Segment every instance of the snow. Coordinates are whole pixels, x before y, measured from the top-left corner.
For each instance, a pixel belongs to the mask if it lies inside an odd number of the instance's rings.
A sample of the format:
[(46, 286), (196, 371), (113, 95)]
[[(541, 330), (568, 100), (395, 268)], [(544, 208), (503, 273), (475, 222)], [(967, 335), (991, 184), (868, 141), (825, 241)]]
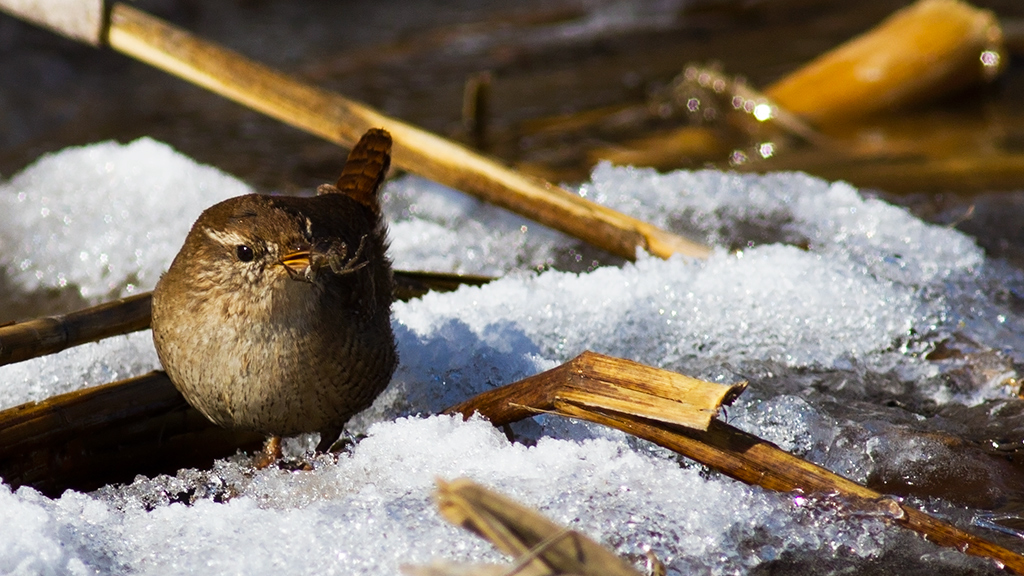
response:
[(20, 288), (28, 292), (50, 288), (76, 287), (82, 296), (97, 302), (151, 288), (169, 263), (166, 255), (175, 253), (188, 229), (205, 207), (220, 200), (250, 192), (248, 186), (211, 167), (197, 165), (165, 145), (145, 137), (123, 147), (112, 141), (44, 156), (5, 185), (0, 196), (0, 212), (6, 215), (0, 232), (1, 262)]
[[(251, 470), (244, 455), (217, 462), (211, 470), (195, 470), (49, 499), (31, 489), (0, 486), (0, 574), (221, 573), (393, 574), (404, 563), (500, 560), (488, 544), (441, 521), (431, 498), (435, 478), (472, 477), (602, 541), (640, 566), (651, 549), (674, 574), (736, 574), (785, 559), (813, 573), (820, 564), (908, 558), (941, 571), (986, 566), (955, 553), (946, 553), (869, 515), (852, 515), (833, 499), (778, 494), (742, 485), (617, 431), (545, 415), (513, 426), (518, 444), (480, 420), (463, 421), (431, 414), (484, 390), (551, 368), (588, 349), (722, 382), (751, 380), (751, 388), (727, 414), (731, 423), (857, 480), (921, 465), (931, 456), (956, 457), (941, 441), (921, 436), (898, 421), (876, 426), (863, 443), (850, 441), (863, 426), (882, 417), (871, 401), (893, 397), (910, 406), (981, 406), (1010, 398), (1023, 330), (1011, 309), (1022, 275), (987, 258), (968, 236), (930, 224), (841, 183), (830, 183), (802, 174), (744, 175), (707, 171), (670, 173), (599, 165), (579, 194), (641, 218), (719, 246), (707, 261), (642, 256), (634, 263), (607, 267), (572, 257), (586, 250), (560, 234), (411, 175), (387, 184), (384, 196), (396, 268), (502, 275), (492, 283), (394, 305), (394, 321), (401, 362), (391, 386), (348, 427), (365, 437), (342, 455), (312, 457), (312, 471)], [(50, 154), (0, 186), (0, 272), (18, 294), (67, 289), (90, 303), (152, 288), (203, 207), (252, 189), (235, 178), (196, 163), (155, 141), (144, 139), (129, 144), (103, 143)], [(0, 368), (1, 408), (158, 369), (147, 331)], [(942, 360), (927, 358), (939, 343), (954, 341), (967, 353)], [(291, 440), (288, 450), (301, 456), (311, 440)]]

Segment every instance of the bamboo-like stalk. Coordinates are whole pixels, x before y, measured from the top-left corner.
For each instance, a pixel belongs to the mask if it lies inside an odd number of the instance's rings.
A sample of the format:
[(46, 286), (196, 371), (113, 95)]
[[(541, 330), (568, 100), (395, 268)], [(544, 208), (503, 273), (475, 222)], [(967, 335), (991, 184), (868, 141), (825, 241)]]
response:
[(456, 290), (462, 286), (481, 286), (493, 281), (494, 277), (478, 275), (460, 274), (422, 271), (413, 271), (395, 270), (394, 274), (395, 288), (395, 296), (397, 300), (408, 301), (422, 296), (429, 292), (448, 292)]
[(968, 554), (992, 559), (1020, 574), (1024, 574), (1024, 556), (962, 530), (816, 465), (792, 455), (757, 437), (714, 419), (705, 430), (660, 422), (633, 414), (597, 409), (551, 397), (547, 379), (541, 379), (535, 386), (525, 386), (522, 381), (480, 395), (449, 409), (444, 413), (461, 413), (465, 418), (477, 413), (499, 425), (532, 416), (539, 412), (548, 412), (589, 421), (615, 428), (663, 446), (738, 480), (772, 490), (785, 492), (798, 491), (805, 494), (838, 494), (855, 506), (867, 508), (894, 523), (916, 531), (935, 543), (957, 549)]
[(991, 11), (979, 9), (959, 0), (921, 0), (896, 12), (872, 30), (828, 52), (767, 88), (765, 92), (773, 100), (788, 111), (820, 124), (843, 121), (888, 108), (893, 108), (934, 96), (983, 80), (992, 80), (1005, 66), (1005, 56), (999, 22)]
[(600, 161), (607, 161), (617, 165), (647, 166), (659, 169), (670, 169), (678, 167), (682, 161), (698, 162), (718, 160), (727, 156), (729, 149), (727, 140), (720, 135), (716, 129), (704, 126), (686, 126), (679, 128), (646, 135), (620, 144), (598, 146), (587, 151), (587, 157), (590, 164), (595, 164)]
[(550, 183), (521, 174), (449, 140), (387, 116), (367, 106), (334, 93), (305, 84), (122, 3), (112, 5), (106, 42), (117, 50), (272, 117), (330, 141), (351, 147), (368, 128), (385, 128), (394, 137), (393, 160), (395, 165), (495, 204), (628, 259), (634, 259), (637, 247), (664, 258), (677, 253), (701, 258), (709, 254), (709, 248), (587, 200)]
[(117, 335), (145, 329), (150, 326), (151, 294), (147, 292), (64, 315), (36, 319), (0, 327), (0, 366), (58, 352), (67, 348)]
[[(68, 348), (110, 337), (150, 328), (151, 292), (140, 294), (67, 314), (30, 320), (0, 327), (0, 366), (59, 352)], [(395, 271), (395, 298), (406, 301), (421, 296), (430, 291), (452, 291), (463, 285), (479, 286), (490, 282), (493, 278), (482, 276), (427, 272)]]

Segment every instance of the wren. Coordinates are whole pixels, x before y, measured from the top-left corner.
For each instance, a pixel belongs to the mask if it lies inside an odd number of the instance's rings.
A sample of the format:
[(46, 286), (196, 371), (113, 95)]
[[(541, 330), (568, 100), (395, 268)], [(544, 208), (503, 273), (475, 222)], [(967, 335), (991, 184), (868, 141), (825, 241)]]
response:
[(336, 185), (321, 185), (314, 197), (283, 197), (252, 194), (229, 199), (206, 209), (191, 228), (183, 246), (153, 292), (152, 331), (159, 358), (171, 381), (193, 407), (221, 427), (253, 430), (273, 437), (309, 432), (321, 432), (320, 451), (330, 446), (350, 417), (369, 406), (388, 384), (398, 362), (390, 315), (394, 286), (378, 193), (390, 164), (391, 136), (384, 130), (370, 129), (352, 149)]

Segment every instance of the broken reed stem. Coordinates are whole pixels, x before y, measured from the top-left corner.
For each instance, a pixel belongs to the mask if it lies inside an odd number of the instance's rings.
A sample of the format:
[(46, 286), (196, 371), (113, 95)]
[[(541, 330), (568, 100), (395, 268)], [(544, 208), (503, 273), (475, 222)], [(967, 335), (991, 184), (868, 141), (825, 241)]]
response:
[(515, 559), (516, 563), (508, 573), (523, 574), (571, 574), (585, 576), (641, 576), (632, 566), (610, 551), (585, 535), (556, 524), (536, 511), (505, 496), (464, 478), (447, 482), (438, 479), (437, 500), (441, 515), (451, 523), (475, 533), (489, 541), (497, 548)]
[(638, 415), (650, 419), (696, 429), (706, 429), (723, 405), (731, 403), (746, 387), (746, 382), (729, 385), (711, 383), (626, 360), (586, 351), (565, 364), (509, 385), (486, 392), (446, 410), (445, 414), (461, 413), (467, 417), (475, 412), (482, 413), (495, 427), (536, 415), (540, 411), (558, 411), (567, 405), (575, 405), (617, 413)]
[(489, 148), (490, 107), (492, 79), (492, 74), (488, 71), (484, 71), (473, 75), (467, 79), (464, 87), (462, 113), (462, 126), (466, 141), (476, 150), (483, 152)]
[(147, 292), (64, 315), (41, 318), (0, 327), (0, 366), (58, 352), (67, 348), (113, 336), (149, 328), (151, 317), (151, 294)]
[(551, 389), (557, 387), (547, 378), (539, 378), (534, 386), (524, 385), (525, 380), (484, 393), (444, 411), (449, 414), (461, 413), (465, 418), (477, 412), (497, 426), (535, 415), (535, 411), (553, 412), (563, 416), (581, 419), (615, 428), (665, 447), (740, 481), (775, 491), (826, 494), (836, 494), (897, 524), (916, 531), (937, 544), (954, 548), (971, 555), (993, 559), (1020, 574), (1024, 574), (1024, 556), (966, 532), (917, 510), (903, 505), (895, 500), (788, 453), (768, 442), (716, 420), (702, 430), (658, 421), (637, 413), (612, 412), (599, 408), (589, 408), (576, 403), (553, 400)]
[[(717, 93), (727, 109), (731, 104), (734, 114), (745, 115), (752, 124), (764, 123), (805, 141), (818, 148), (835, 149), (837, 145), (801, 119), (745, 83), (709, 67), (690, 66), (674, 81), (672, 102), (681, 102), (689, 86), (697, 86)], [(699, 160), (711, 160), (724, 158), (730, 147), (720, 130), (705, 126), (687, 125), (647, 135), (619, 145), (597, 147), (587, 152), (592, 163), (604, 160), (620, 165), (650, 166), (660, 169), (670, 169), (679, 165), (680, 159)], [(761, 106), (768, 106), (770, 114), (758, 118), (756, 110)]]
[[(37, 444), (46, 444), (54, 439), (54, 430), (66, 423), (74, 423), (74, 428), (58, 433), (67, 438), (103, 425), (112, 419), (134, 418), (141, 413), (157, 412), (179, 406), (182, 401), (163, 373), (154, 372), (144, 376), (51, 397), (41, 402), (31, 402), (0, 412), (0, 458), (25, 452)], [(130, 402), (123, 402), (120, 398), (130, 398)], [(166, 379), (169, 386), (160, 385)]]
[(384, 128), (394, 137), (393, 160), (395, 165), (507, 209), (627, 259), (635, 259), (637, 247), (664, 258), (677, 254), (705, 258), (711, 249), (646, 223), (586, 200), (555, 185), (521, 174), (451, 141), (385, 115), (365, 105), (303, 83), (119, 2), (112, 6), (107, 42), (112, 48), (298, 128), (350, 148), (368, 128)]
[[(695, 67), (684, 72), (684, 77), (692, 76), (694, 82), (705, 88), (719, 84), (724, 87), (723, 92), (729, 95), (737, 110), (754, 118), (757, 105), (767, 105), (771, 112), (761, 122), (769, 121), (783, 131), (817, 146), (823, 147), (836, 146), (830, 140), (806, 123), (804, 119), (790, 111), (784, 104), (774, 101), (772, 97), (737, 79), (726, 75), (709, 67)], [(741, 103), (736, 107), (737, 98)]]
[[(59, 352), (68, 348), (114, 336), (149, 328), (151, 317), (151, 293), (147, 292), (63, 315), (35, 319), (0, 327), (0, 366)], [(430, 291), (450, 292), (463, 285), (479, 286), (490, 282), (493, 277), (426, 272), (394, 271), (395, 299), (406, 301), (421, 296)]]

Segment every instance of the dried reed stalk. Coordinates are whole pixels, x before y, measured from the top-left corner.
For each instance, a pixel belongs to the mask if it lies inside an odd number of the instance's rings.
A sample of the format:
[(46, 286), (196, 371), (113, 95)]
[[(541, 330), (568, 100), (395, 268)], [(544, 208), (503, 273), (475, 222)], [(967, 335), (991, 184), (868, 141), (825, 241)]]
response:
[(675, 169), (685, 160), (691, 162), (714, 161), (727, 157), (730, 150), (728, 141), (714, 128), (703, 126), (684, 126), (679, 128), (654, 133), (619, 144), (598, 146), (586, 151), (589, 164), (607, 161), (617, 165), (647, 166), (659, 169)]
[(448, 292), (456, 290), (462, 286), (481, 286), (491, 282), (495, 278), (488, 276), (420, 271), (409, 271), (395, 270), (394, 274), (395, 288), (395, 296), (397, 300), (408, 301), (422, 296), (429, 292)]
[(0, 327), (0, 366), (58, 352), (67, 348), (116, 335), (142, 330), (150, 326), (151, 294), (147, 292), (64, 315), (36, 319)]
[(537, 391), (519, 382), (482, 394), (445, 411), (469, 416), (478, 412), (497, 426), (528, 417), (538, 412), (548, 412), (589, 421), (615, 428), (663, 446), (738, 480), (772, 490), (787, 492), (796, 491), (806, 494), (838, 494), (855, 507), (870, 510), (894, 523), (916, 531), (935, 543), (957, 549), (968, 554), (992, 559), (1020, 574), (1024, 574), (1024, 556), (962, 530), (788, 453), (768, 442), (716, 420), (703, 430), (660, 421), (643, 415), (641, 410), (616, 412), (566, 401), (550, 401), (551, 382), (542, 378), (536, 383)]
[(336, 143), (351, 147), (368, 128), (385, 128), (394, 138), (393, 160), (395, 165), (488, 201), (628, 259), (635, 258), (637, 247), (664, 258), (676, 253), (699, 257), (709, 255), (709, 248), (592, 202), (550, 183), (521, 174), (449, 140), (387, 116), (367, 106), (331, 92), (310, 86), (212, 43), (203, 40), (146, 13), (117, 2), (111, 7), (107, 44), (117, 50), (272, 117)]
[(586, 351), (565, 364), (506, 386), (489, 391), (448, 409), (444, 413), (469, 415), (477, 411), (497, 426), (534, 416), (540, 411), (561, 411), (567, 406), (579, 406), (589, 409), (636, 416), (695, 429), (706, 429), (721, 407), (732, 402), (747, 387), (745, 382), (729, 385), (711, 383), (626, 360)]
[(870, 31), (824, 54), (766, 89), (767, 96), (787, 110), (817, 124), (838, 122), (930, 98), (973, 83), (993, 79), (1006, 64), (1000, 25), (991, 11), (978, 9), (960, 0), (920, 0), (914, 4), (898, 11)]
[[(819, 126), (839, 124), (887, 109), (893, 109), (940, 96), (973, 83), (993, 80), (1005, 67), (1005, 49), (1000, 24), (990, 11), (978, 9), (958, 0), (923, 0), (896, 12), (873, 29), (824, 54), (760, 92), (708, 68), (690, 68), (680, 77), (691, 78), (704, 89), (712, 88), (748, 114), (756, 104), (770, 107), (770, 116), (763, 113), (757, 118), (768, 126), (813, 144), (827, 162), (819, 169), (803, 162), (790, 151), (765, 163), (755, 156), (737, 168), (748, 171), (803, 169), (834, 179), (848, 179), (858, 184), (878, 186), (880, 178), (873, 176), (876, 169), (903, 173), (903, 166), (890, 166), (877, 160), (890, 161), (894, 151), (891, 142), (881, 154), (865, 155), (854, 143), (826, 137), (806, 124), (806, 120)], [(587, 153), (591, 161), (600, 160), (668, 169), (678, 166), (683, 158), (692, 161), (723, 157), (730, 140), (722, 134), (703, 126), (686, 126), (614, 146), (599, 147)], [(1019, 159), (1007, 154), (992, 158), (975, 156), (965, 163), (946, 154), (940, 159), (909, 167), (917, 171), (916, 177), (883, 179), (882, 186), (890, 183), (901, 188), (933, 187), (935, 182), (945, 183), (948, 172), (969, 184), (1006, 182), (1005, 173), (1017, 174)], [(934, 155), (934, 144), (925, 140), (905, 150), (917, 157)], [(833, 164), (849, 161), (851, 175), (833, 169)], [(966, 164), (976, 165), (985, 173), (975, 178)], [(876, 160), (864, 168), (866, 159)]]
[[(642, 576), (632, 566), (607, 549), (583, 534), (555, 524), (536, 511), (505, 496), (462, 477), (450, 482), (438, 481), (437, 500), (441, 515), (450, 522), (477, 534), (514, 559), (515, 564), (503, 573), (524, 576), (560, 575), (601, 576)], [(404, 573), (416, 575), (427, 573), (416, 567), (403, 567)]]
[[(151, 292), (141, 294), (67, 314), (31, 320), (0, 327), (0, 366), (54, 353), (85, 343), (149, 328), (151, 316)], [(493, 278), (482, 276), (427, 272), (395, 271), (395, 298), (405, 301), (419, 297), (430, 291), (452, 291), (463, 285), (479, 286), (490, 282)]]
[[(618, 146), (597, 147), (588, 152), (588, 158), (593, 162), (604, 160), (617, 164), (641, 165), (667, 169), (678, 165), (681, 159), (693, 161), (719, 159), (725, 156), (730, 147), (721, 130), (703, 126), (684, 126), (635, 139)], [(836, 144), (811, 127), (802, 119), (774, 101), (768, 96), (745, 83), (711, 68), (689, 66), (677, 82), (679, 86), (685, 86), (690, 82), (726, 96), (736, 114), (743, 114), (751, 124), (763, 123), (771, 128), (819, 147), (831, 150), (836, 148)], [(762, 107), (767, 107), (767, 112), (760, 111)], [(678, 87), (673, 90), (683, 90)]]
[(803, 170), (830, 180), (843, 180), (862, 188), (875, 188), (894, 193), (918, 193), (926, 191), (1014, 191), (1019, 190), (1024, 172), (1024, 154), (999, 150), (965, 150), (947, 154), (932, 143), (927, 134), (922, 134), (913, 151), (908, 153), (883, 151), (861, 154), (852, 148), (849, 154), (838, 157), (830, 151), (792, 151), (775, 157), (766, 162), (753, 162), (735, 167), (739, 172), (774, 170)]
[(510, 572), (508, 565), (477, 563), (472, 564), (449, 562), (442, 560), (436, 559), (425, 565), (414, 565), (408, 564), (400, 566), (400, 571), (408, 576), (547, 576), (543, 574), (534, 574), (527, 571)]

